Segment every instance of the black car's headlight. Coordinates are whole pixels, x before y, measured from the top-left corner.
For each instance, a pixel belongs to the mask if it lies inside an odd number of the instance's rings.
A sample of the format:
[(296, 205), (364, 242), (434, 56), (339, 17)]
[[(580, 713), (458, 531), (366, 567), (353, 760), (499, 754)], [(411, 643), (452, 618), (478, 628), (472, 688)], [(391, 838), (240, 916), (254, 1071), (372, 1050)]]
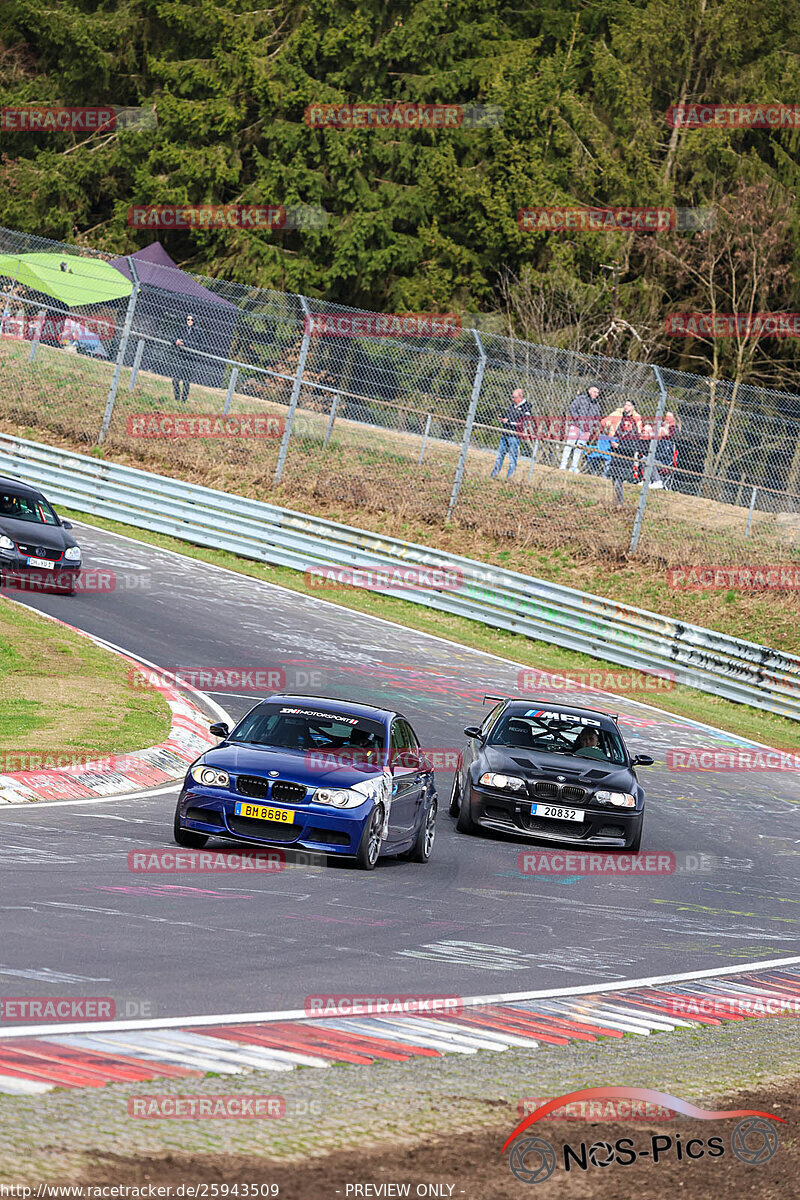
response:
[(526, 790), (526, 784), (525, 780), (519, 777), (506, 775), (501, 773), (485, 772), (479, 779), (480, 784), (506, 790), (518, 792)]
[(230, 787), (230, 778), (227, 772), (202, 764), (198, 764), (191, 768), (190, 774), (195, 781), (205, 786)]
[(64, 559), (72, 561), (80, 561), (82, 557), (81, 549), (77, 546), (73, 546), (67, 548), (64, 554)]
[(609, 804), (617, 807), (634, 808), (636, 803), (635, 798), (633, 794), (613, 791), (600, 790), (595, 793), (594, 800), (601, 804)]
[(16, 549), (14, 541), (6, 535), (0, 535), (0, 550), (9, 551), (13, 551)]
[(338, 789), (318, 788), (314, 793), (312, 798), (314, 802), (339, 808), (353, 808), (361, 806), (368, 797), (352, 789)]

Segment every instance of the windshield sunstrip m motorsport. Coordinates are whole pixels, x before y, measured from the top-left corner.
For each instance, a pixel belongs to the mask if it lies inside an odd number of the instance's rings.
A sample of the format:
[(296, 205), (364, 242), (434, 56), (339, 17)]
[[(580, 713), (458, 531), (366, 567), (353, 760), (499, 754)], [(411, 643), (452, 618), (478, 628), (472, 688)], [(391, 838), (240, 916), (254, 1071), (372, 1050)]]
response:
[(640, 850), (646, 796), (633, 768), (654, 762), (647, 754), (631, 758), (619, 730), (616, 718), (598, 710), (558, 705), (548, 701), (501, 699), (480, 724), (463, 730), (469, 739), (454, 777), (449, 813), (456, 818), (460, 833), (475, 833), (479, 827), (539, 840), (566, 842)]
[(434, 842), (437, 799), (433, 768), (409, 722), (399, 713), (347, 701), (316, 697), (275, 695), (256, 704), (231, 732), (224, 723), (210, 726), (224, 741), (201, 756), (188, 771), (175, 813), (174, 838), (179, 845), (201, 849), (212, 836), (354, 857), (359, 867), (371, 870), (381, 855), (405, 855), (416, 862), (427, 862)]

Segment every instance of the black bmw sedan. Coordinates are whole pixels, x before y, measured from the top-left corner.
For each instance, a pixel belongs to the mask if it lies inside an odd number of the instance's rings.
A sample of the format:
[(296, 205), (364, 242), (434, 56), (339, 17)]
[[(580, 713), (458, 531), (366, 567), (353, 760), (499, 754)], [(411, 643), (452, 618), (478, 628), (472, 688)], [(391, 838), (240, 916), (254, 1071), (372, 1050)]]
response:
[(15, 479), (0, 477), (0, 582), (1, 586), (16, 585), (23, 587), (45, 588), (72, 593), (76, 590), (82, 564), (81, 550), (70, 533), (71, 524), (60, 519), (42, 493), (33, 487)]
[(614, 717), (598, 710), (553, 704), (548, 701), (502, 699), (479, 726), (468, 726), (464, 731), (469, 740), (454, 778), (449, 809), (460, 833), (474, 833), (483, 828), (532, 839), (639, 851), (644, 817), (645, 793), (636, 776), (635, 766), (653, 764), (651, 756), (630, 757)]

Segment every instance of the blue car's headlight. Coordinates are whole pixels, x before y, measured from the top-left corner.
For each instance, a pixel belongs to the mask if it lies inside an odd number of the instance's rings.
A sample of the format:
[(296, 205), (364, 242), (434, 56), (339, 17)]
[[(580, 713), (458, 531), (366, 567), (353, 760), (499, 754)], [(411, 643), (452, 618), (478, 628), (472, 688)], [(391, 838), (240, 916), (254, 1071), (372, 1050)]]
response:
[(313, 795), (314, 802), (340, 808), (355, 808), (363, 804), (368, 797), (352, 789), (336, 789), (318, 788)]
[(227, 772), (202, 764), (198, 764), (191, 768), (190, 775), (195, 781), (205, 786), (229, 787), (230, 783), (230, 779)]
[(80, 561), (82, 556), (80, 548), (77, 546), (67, 547), (64, 555), (64, 559), (72, 561)]

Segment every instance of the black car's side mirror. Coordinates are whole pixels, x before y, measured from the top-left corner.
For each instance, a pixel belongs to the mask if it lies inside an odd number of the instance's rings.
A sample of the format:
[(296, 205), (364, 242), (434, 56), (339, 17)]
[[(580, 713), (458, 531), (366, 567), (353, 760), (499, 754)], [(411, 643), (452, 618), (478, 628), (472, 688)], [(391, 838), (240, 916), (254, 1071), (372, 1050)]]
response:
[(210, 725), (210, 733), (215, 736), (222, 738), (226, 737), (229, 731), (228, 723), (220, 722)]
[(633, 766), (642, 765), (654, 765), (654, 758), (648, 755), (638, 755), (633, 758), (632, 763)]
[(69, 530), (73, 528), (72, 523), (62, 519), (61, 524), (63, 528)]
[(476, 726), (468, 726), (463, 731), (466, 736), (474, 739), (483, 740), (483, 736), (480, 728)]

